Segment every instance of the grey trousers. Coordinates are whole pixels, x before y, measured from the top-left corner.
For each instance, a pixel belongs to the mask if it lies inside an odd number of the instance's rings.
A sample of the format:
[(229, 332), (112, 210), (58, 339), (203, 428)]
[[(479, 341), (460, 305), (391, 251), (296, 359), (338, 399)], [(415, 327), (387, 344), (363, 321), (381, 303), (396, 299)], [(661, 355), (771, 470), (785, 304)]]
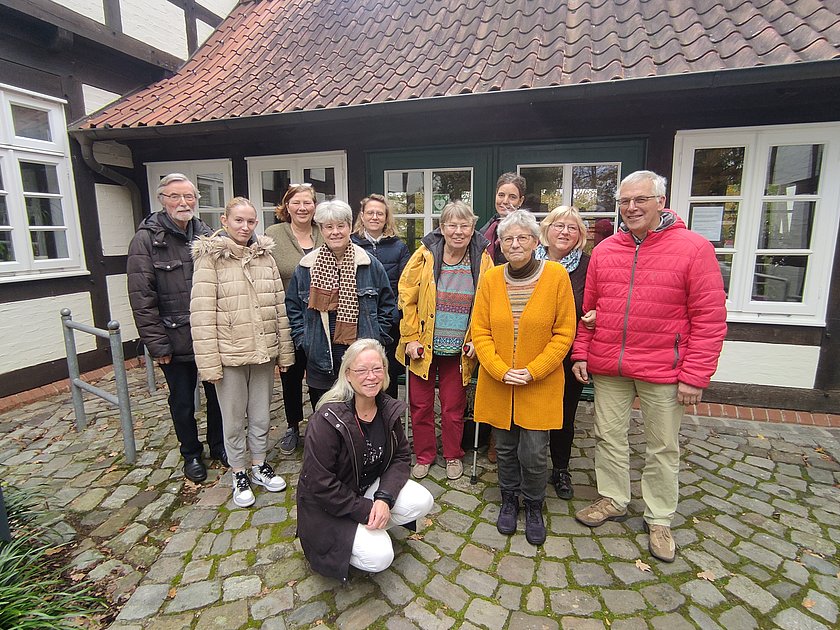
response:
[(501, 491), (521, 494), (525, 500), (544, 501), (548, 475), (547, 466), (547, 449), (549, 441), (549, 431), (532, 430), (524, 429), (512, 424), (510, 430), (492, 428), (496, 442), (498, 477)]
[[(222, 414), (225, 450), (232, 468), (239, 469), (248, 467), (253, 462), (264, 462), (267, 451), (267, 438), (270, 421), (269, 407), (273, 393), (275, 363), (271, 361), (263, 364), (232, 367), (224, 366), (222, 379), (215, 385)], [(251, 461), (247, 459), (246, 442), (251, 454)]]

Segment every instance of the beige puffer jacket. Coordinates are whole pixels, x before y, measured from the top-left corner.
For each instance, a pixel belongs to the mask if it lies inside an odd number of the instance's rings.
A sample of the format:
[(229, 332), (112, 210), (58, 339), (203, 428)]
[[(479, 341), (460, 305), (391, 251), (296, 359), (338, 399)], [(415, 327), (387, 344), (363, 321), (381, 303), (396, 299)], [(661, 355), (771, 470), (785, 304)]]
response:
[(261, 364), (275, 359), (282, 368), (293, 365), (295, 360), (288, 319), (286, 315), (283, 286), (271, 251), (275, 243), (270, 237), (258, 236), (250, 246), (237, 245), (229, 236), (214, 236), (197, 238), (192, 247), (194, 270), (190, 307), (190, 321), (196, 362), (202, 380), (213, 381), (222, 378), (222, 366), (237, 366)]

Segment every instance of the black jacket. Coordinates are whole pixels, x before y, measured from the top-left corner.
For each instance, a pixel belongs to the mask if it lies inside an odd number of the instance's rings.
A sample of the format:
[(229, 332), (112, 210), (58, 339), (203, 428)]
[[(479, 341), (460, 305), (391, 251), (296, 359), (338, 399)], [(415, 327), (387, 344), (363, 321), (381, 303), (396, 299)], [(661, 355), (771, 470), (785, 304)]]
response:
[(178, 362), (194, 360), (190, 326), (190, 296), (193, 274), (193, 262), (191, 254), (191, 241), (199, 236), (212, 234), (211, 228), (198, 218), (193, 218), (187, 228), (186, 235), (178, 230), (163, 210), (150, 215), (142, 221), (129, 246), (127, 265), (127, 275), (129, 298), (139, 335), (153, 357), (172, 356), (172, 360)]
[[(297, 532), (306, 557), (314, 571), (326, 576), (344, 580), (347, 576), (352, 547), (358, 524), (367, 524), (373, 503), (360, 492), (360, 480), (361, 462), (364, 440), (356, 421), (353, 401), (323, 404), (310, 418), (305, 436), (304, 455), (297, 492)], [(379, 490), (396, 498), (409, 478), (411, 451), (405, 435), (401, 418), (406, 404), (381, 393), (377, 401), (388, 435), (385, 452), (386, 467), (380, 478)]]
[(391, 237), (383, 237), (379, 242), (375, 244), (365, 237), (354, 233), (351, 237), (353, 242), (361, 247), (381, 262), (385, 269), (394, 295), (398, 295), (398, 284), (400, 276), (410, 257), (410, 253), (406, 244), (401, 238), (395, 236)]

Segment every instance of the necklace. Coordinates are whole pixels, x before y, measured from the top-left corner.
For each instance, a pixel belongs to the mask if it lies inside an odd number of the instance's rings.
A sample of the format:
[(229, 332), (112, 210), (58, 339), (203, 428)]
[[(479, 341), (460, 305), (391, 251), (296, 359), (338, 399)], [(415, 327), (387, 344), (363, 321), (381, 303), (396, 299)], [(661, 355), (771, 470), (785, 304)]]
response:
[[(375, 417), (378, 408), (374, 407), (372, 416), (368, 419), (362, 418), (358, 411), (355, 411), (354, 416), (361, 435), (365, 437), (365, 433), (362, 427), (362, 422), (366, 425), (370, 425)], [(365, 415), (366, 415), (371, 412), (366, 412)]]

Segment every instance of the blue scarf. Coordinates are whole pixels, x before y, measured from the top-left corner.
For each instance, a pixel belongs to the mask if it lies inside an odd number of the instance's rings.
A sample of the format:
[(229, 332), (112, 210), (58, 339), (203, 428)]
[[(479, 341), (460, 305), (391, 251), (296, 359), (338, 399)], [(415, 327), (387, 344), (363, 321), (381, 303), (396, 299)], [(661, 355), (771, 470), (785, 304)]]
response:
[[(558, 262), (565, 268), (568, 273), (572, 273), (578, 266), (581, 259), (582, 253), (582, 249), (574, 249)], [(535, 252), (535, 258), (539, 260), (548, 260), (549, 258), (548, 248), (544, 245), (540, 245)]]

